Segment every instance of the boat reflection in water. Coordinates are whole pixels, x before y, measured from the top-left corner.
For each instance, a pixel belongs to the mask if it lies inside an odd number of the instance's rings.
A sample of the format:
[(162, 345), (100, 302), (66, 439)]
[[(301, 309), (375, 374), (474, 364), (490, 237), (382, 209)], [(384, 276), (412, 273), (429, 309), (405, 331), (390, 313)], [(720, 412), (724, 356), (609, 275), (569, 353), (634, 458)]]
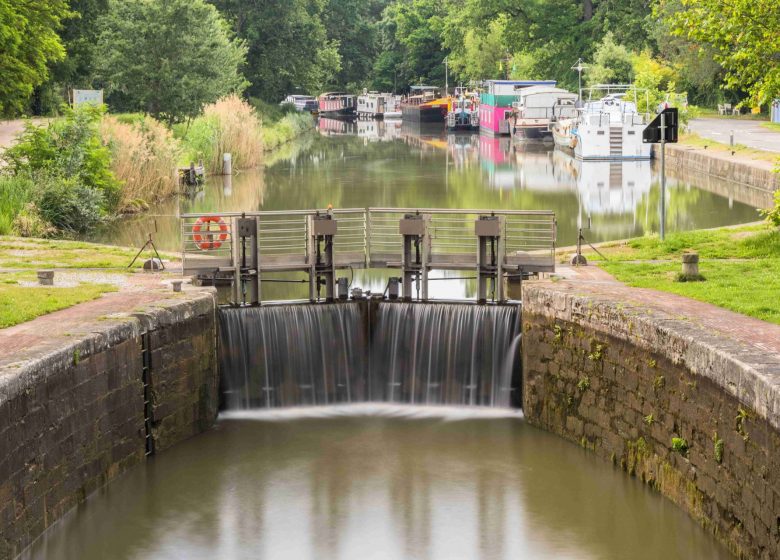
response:
[(401, 121), (396, 119), (378, 120), (369, 119), (367, 120), (359, 120), (355, 123), (357, 136), (367, 141), (391, 141), (400, 138), (401, 127), (402, 125)]
[(348, 120), (325, 117), (320, 116), (318, 122), (318, 129), (321, 134), (325, 136), (354, 135), (357, 130), (355, 120)]

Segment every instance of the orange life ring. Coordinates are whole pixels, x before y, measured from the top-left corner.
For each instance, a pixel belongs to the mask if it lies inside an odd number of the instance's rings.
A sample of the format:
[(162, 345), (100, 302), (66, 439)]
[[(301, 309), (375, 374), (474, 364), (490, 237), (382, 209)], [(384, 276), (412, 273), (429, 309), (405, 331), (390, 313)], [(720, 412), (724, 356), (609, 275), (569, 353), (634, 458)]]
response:
[[(198, 248), (205, 251), (206, 250), (218, 249), (228, 237), (228, 226), (222, 218), (217, 216), (203, 216), (198, 218), (192, 228), (193, 236), (193, 240)], [(213, 230), (211, 225), (216, 223), (217, 229)], [(199, 233), (203, 230), (203, 234)]]

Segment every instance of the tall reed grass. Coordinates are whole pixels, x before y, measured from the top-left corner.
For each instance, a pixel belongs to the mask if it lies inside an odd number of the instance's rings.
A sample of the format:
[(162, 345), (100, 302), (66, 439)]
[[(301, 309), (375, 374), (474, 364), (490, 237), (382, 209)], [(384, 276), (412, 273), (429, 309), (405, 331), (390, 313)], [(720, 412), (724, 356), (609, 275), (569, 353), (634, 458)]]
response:
[(186, 158), (191, 161), (203, 160), (207, 173), (221, 174), (224, 153), (231, 153), (233, 167), (239, 169), (256, 167), (261, 161), (263, 148), (262, 143), (261, 122), (254, 108), (237, 95), (229, 95), (205, 107), (203, 115), (193, 120), (183, 136)]
[(117, 210), (121, 212), (132, 212), (145, 209), (150, 204), (171, 196), (178, 191), (177, 167), (181, 152), (180, 144), (163, 124), (148, 116), (137, 119), (118, 118), (114, 116), (105, 116), (101, 123), (101, 133), (103, 140), (111, 149), (111, 168), (114, 174), (122, 183)]
[(0, 235), (10, 235), (15, 233), (14, 228), (14, 223), (16, 219), (22, 212), (25, 206), (31, 201), (34, 184), (32, 180), (26, 176), (0, 175)]

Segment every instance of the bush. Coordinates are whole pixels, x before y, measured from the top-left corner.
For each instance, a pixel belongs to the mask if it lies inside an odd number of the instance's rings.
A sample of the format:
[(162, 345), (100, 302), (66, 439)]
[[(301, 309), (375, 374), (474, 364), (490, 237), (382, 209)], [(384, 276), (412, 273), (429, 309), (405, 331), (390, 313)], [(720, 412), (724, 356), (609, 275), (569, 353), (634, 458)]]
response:
[(233, 166), (238, 169), (255, 167), (260, 163), (262, 152), (261, 124), (257, 114), (253, 107), (236, 95), (231, 95), (221, 99), (215, 103), (205, 107), (203, 116), (194, 119), (184, 136), (185, 154), (191, 161), (203, 160), (207, 173), (221, 173), (223, 153), (231, 153)]
[(760, 210), (761, 215), (765, 218), (766, 222), (772, 226), (780, 228), (780, 190), (774, 192), (774, 207), (769, 209)]
[(9, 176), (0, 176), (0, 235), (9, 235), (15, 233), (14, 228), (14, 222), (16, 218), (30, 201), (32, 196), (34, 185), (33, 181), (26, 175), (14, 176)]
[(180, 144), (163, 124), (151, 117), (130, 114), (118, 116), (107, 116), (103, 118), (100, 129), (103, 140), (110, 148), (112, 157), (111, 168), (114, 174), (122, 183), (122, 187), (117, 206), (117, 211), (122, 212), (134, 211), (175, 194), (178, 189), (178, 179), (176, 170), (181, 151)]
[(14, 175), (34, 177), (43, 176), (50, 178), (57, 177), (77, 183), (87, 189), (96, 191), (103, 202), (103, 211), (112, 211), (119, 201), (120, 184), (110, 169), (111, 152), (102, 142), (98, 126), (105, 109), (87, 105), (76, 110), (66, 109), (64, 117), (53, 121), (47, 126), (41, 127), (28, 123), (16, 144), (4, 152), (3, 159), (7, 164), (9, 172)]
[(68, 232), (81, 233), (88, 232), (98, 224), (104, 215), (103, 209), (105, 204), (102, 192), (80, 183), (76, 178), (66, 178), (58, 176), (49, 176), (41, 175), (36, 178), (36, 191), (34, 197), (35, 205), (42, 219), (59, 230)]

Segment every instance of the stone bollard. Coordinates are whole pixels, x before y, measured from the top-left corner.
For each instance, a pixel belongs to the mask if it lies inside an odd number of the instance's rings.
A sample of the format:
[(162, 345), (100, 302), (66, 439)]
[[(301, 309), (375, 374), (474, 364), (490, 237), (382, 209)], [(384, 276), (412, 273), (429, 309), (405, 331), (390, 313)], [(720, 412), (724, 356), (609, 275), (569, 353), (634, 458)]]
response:
[(174, 280), (171, 282), (173, 289), (174, 292), (181, 292), (182, 290), (182, 285), (183, 281), (181, 280)]
[(161, 260), (155, 257), (156, 258), (151, 258), (146, 260), (143, 265), (143, 271), (156, 271), (161, 270), (164, 268)]
[(700, 280), (701, 278), (698, 265), (699, 261), (699, 257), (698, 253), (682, 253), (682, 279), (687, 280)]
[(223, 153), (223, 158), (222, 175), (232, 175), (232, 155), (229, 153)]
[(37, 271), (38, 284), (45, 286), (50, 286), (54, 285), (54, 270), (41, 270)]

